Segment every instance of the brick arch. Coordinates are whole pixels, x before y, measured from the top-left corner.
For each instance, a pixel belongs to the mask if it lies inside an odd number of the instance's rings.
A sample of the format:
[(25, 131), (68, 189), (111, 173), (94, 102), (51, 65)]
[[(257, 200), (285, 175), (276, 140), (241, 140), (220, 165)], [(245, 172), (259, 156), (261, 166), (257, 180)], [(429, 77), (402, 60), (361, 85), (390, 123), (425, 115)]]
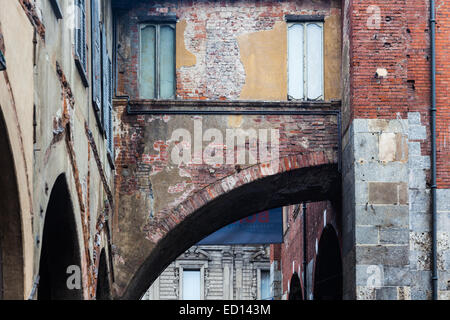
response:
[(119, 298), (126, 299), (139, 299), (151, 284), (170, 263), (183, 252), (206, 236), (226, 225), (260, 211), (306, 201), (334, 200), (340, 196), (340, 176), (338, 171), (337, 158), (324, 152), (312, 152), (299, 155), (288, 156), (281, 158), (278, 173), (268, 176), (263, 176), (265, 164), (252, 166), (216, 182), (200, 190), (176, 207), (169, 210), (165, 210), (146, 226), (147, 238), (155, 245), (132, 275), (126, 287)]

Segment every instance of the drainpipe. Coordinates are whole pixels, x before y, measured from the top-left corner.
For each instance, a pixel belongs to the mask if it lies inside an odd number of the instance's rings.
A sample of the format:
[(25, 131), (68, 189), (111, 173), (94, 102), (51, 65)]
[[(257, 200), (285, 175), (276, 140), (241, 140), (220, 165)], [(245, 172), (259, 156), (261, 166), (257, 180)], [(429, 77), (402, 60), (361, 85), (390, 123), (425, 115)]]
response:
[(304, 300), (308, 300), (307, 293), (307, 241), (307, 230), (306, 221), (307, 223), (306, 216), (306, 203), (302, 203), (303, 219), (303, 292)]
[(435, 0), (430, 0), (430, 34), (431, 56), (431, 106), (430, 110), (431, 118), (431, 168), (432, 172), (431, 177), (431, 198), (432, 220), (432, 288), (433, 300), (438, 300), (438, 285), (437, 262), (437, 206), (436, 191), (437, 187), (436, 176), (436, 63), (435, 40), (435, 28), (436, 24), (435, 15)]

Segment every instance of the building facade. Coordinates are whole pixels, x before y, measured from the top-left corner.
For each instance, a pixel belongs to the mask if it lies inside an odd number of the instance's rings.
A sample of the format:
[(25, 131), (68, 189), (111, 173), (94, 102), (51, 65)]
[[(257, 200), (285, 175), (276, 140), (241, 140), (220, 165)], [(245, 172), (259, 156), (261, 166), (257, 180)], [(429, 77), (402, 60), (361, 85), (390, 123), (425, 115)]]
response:
[[(208, 234), (234, 221), (271, 208), (286, 206), (285, 244), (271, 247), (271, 286), (273, 297), (329, 299), (450, 299), (450, 172), (449, 161), (448, 48), (450, 4), (446, 0), (392, 1), (320, 0), (248, 1), (7, 0), (0, 11), (0, 169), (0, 254), (0, 298), (139, 299), (167, 266)], [(343, 269), (340, 294), (328, 288), (339, 288), (339, 281), (322, 287), (322, 278), (336, 274), (321, 262), (340, 261), (334, 270)]]
[(242, 245), (204, 245), (192, 247), (170, 264), (154, 282), (142, 298), (144, 300), (271, 300), (270, 285), (270, 246)]

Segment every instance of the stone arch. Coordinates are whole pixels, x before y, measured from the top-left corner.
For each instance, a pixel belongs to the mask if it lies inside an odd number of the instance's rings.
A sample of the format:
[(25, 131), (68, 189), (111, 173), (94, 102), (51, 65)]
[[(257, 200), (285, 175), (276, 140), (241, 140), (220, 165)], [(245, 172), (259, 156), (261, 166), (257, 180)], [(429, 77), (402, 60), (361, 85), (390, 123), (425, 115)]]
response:
[(111, 294), (109, 276), (106, 253), (104, 247), (101, 251), (99, 261), (97, 279), (96, 296), (96, 300), (111, 300)]
[(314, 300), (342, 300), (343, 294), (343, 270), (341, 252), (339, 241), (336, 231), (332, 225), (328, 224), (324, 229), (321, 235), (318, 247), (318, 251), (315, 262), (314, 283)]
[(321, 152), (292, 156), (281, 159), (279, 173), (268, 176), (262, 175), (263, 165), (254, 166), (243, 170), (211, 185), (199, 191), (178, 206), (151, 222), (147, 227), (147, 238), (155, 244), (151, 251), (133, 274), (122, 294), (115, 292), (121, 299), (139, 299), (158, 276), (174, 259), (190, 247), (208, 235), (226, 225), (255, 213), (265, 210), (306, 201), (318, 201), (340, 197), (340, 177), (336, 159), (331, 159)]
[[(83, 297), (80, 247), (73, 208), (69, 190), (66, 179), (65, 174), (60, 174), (56, 180), (52, 189), (46, 210), (39, 267), (39, 274), (40, 278), (38, 290), (38, 300), (77, 299), (82, 299)], [(73, 288), (69, 288), (68, 281), (72, 284), (79, 287)], [(74, 269), (67, 269), (72, 265)], [(73, 274), (74, 278), (69, 279)]]
[(294, 272), (290, 280), (290, 288), (289, 293), (288, 300), (303, 300), (302, 297), (302, 289), (300, 279), (297, 273), (298, 272)]
[(0, 178), (0, 299), (24, 299), (24, 262), (22, 220), (19, 193), (13, 154), (5, 121), (2, 112), (0, 108), (0, 167), (1, 171)]

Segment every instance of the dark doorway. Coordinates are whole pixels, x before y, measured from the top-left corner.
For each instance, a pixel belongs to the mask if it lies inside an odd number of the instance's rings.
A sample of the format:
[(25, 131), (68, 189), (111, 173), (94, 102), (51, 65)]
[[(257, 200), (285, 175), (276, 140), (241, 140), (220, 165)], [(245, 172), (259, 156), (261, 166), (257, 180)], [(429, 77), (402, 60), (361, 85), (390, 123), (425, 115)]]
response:
[(338, 239), (335, 231), (333, 227), (328, 224), (323, 231), (319, 244), (315, 270), (314, 283), (314, 300), (342, 300), (343, 282), (341, 253)]
[(22, 233), (22, 224), (19, 199), (19, 194), (13, 155), (10, 143), (5, 120), (0, 109), (0, 168), (1, 172), (0, 177), (0, 299), (24, 299), (23, 258)]
[(97, 280), (96, 297), (97, 300), (111, 300), (112, 298), (110, 289), (110, 285), (106, 260), (106, 256), (105, 251), (103, 248), (100, 255)]
[(302, 290), (300, 280), (298, 275), (295, 271), (291, 278), (290, 283), (290, 289), (289, 293), (288, 300), (303, 300), (302, 297)]
[[(82, 295), (81, 278), (77, 281), (77, 270), (81, 276), (81, 268), (80, 253), (76, 228), (75, 220), (67, 184), (63, 173), (57, 179), (52, 190), (47, 208), (44, 227), (39, 272), (40, 278), (38, 292), (38, 300), (63, 300), (82, 299)], [(73, 287), (78, 281), (79, 287)]]

